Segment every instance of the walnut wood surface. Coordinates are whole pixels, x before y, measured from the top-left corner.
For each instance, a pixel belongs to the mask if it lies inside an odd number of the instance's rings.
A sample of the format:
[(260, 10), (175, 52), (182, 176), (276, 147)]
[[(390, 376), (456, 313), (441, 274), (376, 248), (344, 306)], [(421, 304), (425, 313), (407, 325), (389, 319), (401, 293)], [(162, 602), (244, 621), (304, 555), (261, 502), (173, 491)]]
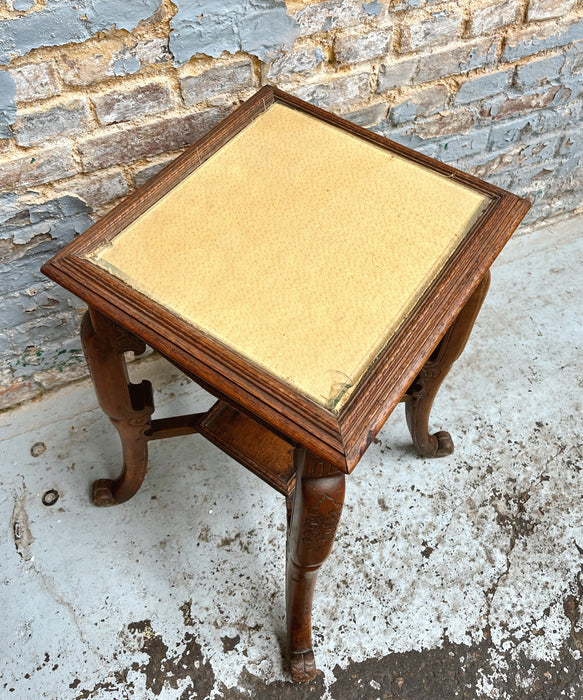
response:
[(405, 406), (407, 423), (417, 452), (421, 457), (443, 457), (453, 452), (454, 446), (450, 434), (442, 430), (431, 436), (428, 429), (430, 411), (438, 390), (454, 362), (459, 358), (465, 346), (487, 293), (490, 281), (490, 272), (488, 271), (445, 334), (434, 352), (422, 368), (408, 391), (411, 399)]
[(313, 679), (317, 673), (313, 650), (311, 620), (313, 595), (319, 569), (331, 551), (343, 506), (345, 490), (345, 475), (333, 465), (324, 461), (303, 447), (299, 447), (293, 452), (296, 471), (296, 487), (288, 506), (287, 573), (286, 591), (288, 636), (292, 678), (293, 682), (305, 682)]
[[(43, 271), (99, 311), (141, 338), (219, 397), (238, 406), (346, 472), (351, 472), (370, 443), (486, 272), (528, 209), (528, 202), (500, 189), (401, 146), (273, 88), (267, 86), (154, 178), (44, 266)], [(380, 353), (340, 412), (336, 414), (315, 403), (263, 370), (122, 283), (87, 260), (86, 256), (117, 234), (270, 105), (275, 100), (304, 111), (350, 133), (451, 178), (491, 197), (492, 202), (418, 303), (403, 325)]]
[(150, 428), (150, 417), (154, 410), (151, 384), (147, 380), (135, 385), (129, 381), (123, 352), (130, 351), (140, 354), (145, 351), (145, 343), (93, 309), (91, 313), (87, 312), (83, 319), (81, 333), (83, 346), (100, 406), (117, 430), (121, 439), (123, 451), (123, 471), (116, 479), (100, 479), (93, 484), (93, 501), (96, 506), (107, 506), (122, 503), (132, 497), (140, 487), (145, 477), (147, 466), (147, 432)]
[(208, 413), (200, 425), (200, 431), (202, 435), (285, 496), (289, 495), (293, 492), (296, 477), (293, 459), (293, 446), (247, 416), (220, 401)]

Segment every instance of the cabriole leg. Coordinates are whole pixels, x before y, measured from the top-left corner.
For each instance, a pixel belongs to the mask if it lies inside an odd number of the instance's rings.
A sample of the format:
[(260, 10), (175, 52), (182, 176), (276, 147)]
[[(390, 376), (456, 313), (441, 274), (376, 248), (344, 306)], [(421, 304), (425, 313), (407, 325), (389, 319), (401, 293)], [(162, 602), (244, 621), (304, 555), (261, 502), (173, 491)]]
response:
[(294, 493), (291, 497), (291, 510), (288, 523), (287, 560), (287, 621), (292, 677), (293, 682), (306, 682), (313, 679), (316, 674), (311, 632), (311, 617), (313, 594), (319, 569), (331, 551), (344, 500), (345, 486), (345, 476), (332, 465), (322, 460), (303, 447), (297, 447), (294, 453), (296, 472), (296, 485)]
[(119, 433), (123, 450), (123, 471), (117, 479), (100, 479), (93, 484), (93, 503), (98, 506), (107, 506), (121, 503), (132, 497), (141, 486), (147, 469), (147, 442), (146, 431), (150, 426), (150, 417), (154, 410), (151, 383), (145, 380), (138, 384), (130, 384), (123, 352), (132, 350), (137, 354), (144, 353), (146, 346), (142, 341), (92, 308), (84, 316), (81, 326), (81, 335), (83, 347), (99, 403)]
[(408, 391), (407, 401), (405, 406), (407, 423), (417, 452), (421, 457), (443, 457), (453, 452), (454, 446), (450, 434), (445, 431), (439, 431), (433, 435), (429, 434), (428, 426), (430, 413), (437, 391), (453, 364), (460, 356), (466, 344), (489, 287), (491, 273), (487, 272), (450, 327), (429, 359), (419, 373)]

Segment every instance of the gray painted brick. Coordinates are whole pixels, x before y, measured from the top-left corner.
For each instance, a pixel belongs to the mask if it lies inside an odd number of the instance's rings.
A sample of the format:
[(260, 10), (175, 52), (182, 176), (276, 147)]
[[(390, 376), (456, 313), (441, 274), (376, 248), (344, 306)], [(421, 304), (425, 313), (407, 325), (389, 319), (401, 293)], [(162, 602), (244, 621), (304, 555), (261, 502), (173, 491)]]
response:
[(391, 108), (389, 114), (389, 118), (392, 124), (398, 125), (408, 121), (411, 121), (420, 116), (427, 116), (437, 112), (440, 108), (444, 107), (449, 93), (446, 85), (437, 85), (420, 91), (404, 102)]
[(454, 39), (457, 35), (461, 28), (463, 19), (461, 15), (445, 10), (439, 12), (433, 13), (429, 19), (406, 24), (402, 27), (401, 46), (401, 50), (405, 52), (413, 51), (430, 46), (443, 44)]
[(59, 46), (67, 44), (84, 42), (97, 32), (110, 29), (115, 25), (119, 29), (131, 31), (143, 20), (151, 16), (160, 5), (160, 0), (125, 0), (116, 4), (110, 0), (93, 0), (89, 3), (72, 3), (68, 0), (47, 0), (45, 7), (26, 15), (13, 18), (0, 20), (0, 64), (10, 62), (12, 54), (23, 55), (40, 46)]
[(539, 118), (536, 114), (504, 122), (491, 127), (488, 145), (490, 150), (496, 150), (503, 149), (512, 143), (520, 141), (526, 138), (536, 131), (537, 125)]
[(512, 62), (525, 57), (533, 55), (545, 50), (564, 46), (572, 42), (583, 39), (583, 19), (579, 19), (573, 23), (558, 29), (536, 28), (535, 32), (529, 27), (513, 37), (508, 37), (501, 59), (505, 62)]
[(334, 43), (334, 49), (337, 61), (341, 63), (350, 64), (365, 61), (384, 56), (389, 50), (393, 33), (393, 27), (391, 26), (359, 35), (351, 33), (338, 36)]
[(545, 190), (549, 190), (552, 186), (552, 181), (549, 177), (554, 177), (558, 163), (548, 159), (544, 164), (538, 163), (531, 166), (527, 165), (518, 169), (514, 174), (513, 179), (513, 185), (523, 196), (528, 193), (534, 193), (538, 194), (537, 200), (543, 194)]
[(385, 102), (380, 102), (355, 111), (346, 113), (341, 113), (340, 116), (357, 125), (369, 128), (377, 124), (387, 116), (388, 109)]
[(87, 104), (84, 100), (73, 100), (65, 104), (56, 106), (41, 112), (33, 112), (18, 117), (13, 127), (17, 144), (21, 146), (29, 146), (48, 141), (57, 136), (70, 135), (81, 132), (87, 124), (89, 116)]
[(526, 64), (517, 68), (513, 82), (515, 87), (525, 90), (533, 90), (543, 85), (557, 81), (560, 73), (565, 62), (565, 57), (562, 53), (558, 55), (539, 59)]
[(79, 362), (82, 357), (82, 351), (80, 346), (79, 331), (80, 313), (76, 314), (67, 311), (63, 313), (56, 313), (50, 316), (37, 318), (22, 324), (13, 330), (13, 341), (17, 348), (23, 348), (19, 354), (11, 364), (14, 372), (14, 377), (29, 377), (37, 372), (50, 369), (59, 364), (64, 364), (63, 357), (67, 358), (66, 362), (74, 361)]
[(252, 54), (263, 60), (282, 48), (291, 48), (300, 31), (297, 21), (288, 15), (285, 3), (281, 0), (255, 0), (251, 3), (240, 0), (224, 0), (218, 4), (215, 0), (203, 0), (195, 3), (190, 0), (174, 0), (178, 9), (171, 21), (170, 50), (178, 64), (183, 64), (196, 54), (204, 54), (218, 58), (224, 51), (234, 54), (240, 51)]
[(412, 9), (417, 9), (422, 7), (426, 5), (426, 0), (397, 0), (392, 6), (392, 11), (400, 11)]
[(557, 109), (553, 108), (541, 109), (536, 112), (536, 131), (542, 133), (547, 133), (555, 130), (556, 129), (562, 129), (564, 124), (570, 122), (572, 118), (568, 108), (562, 107)]
[(373, 17), (380, 15), (383, 9), (383, 8), (379, 0), (371, 0), (368, 2), (364, 2), (362, 6), (365, 13), (370, 16)]
[[(42, 264), (50, 257), (59, 251), (67, 240), (58, 241), (52, 239), (48, 241), (45, 235), (40, 242), (34, 241), (35, 245), (28, 249), (26, 255), (15, 260), (9, 260), (4, 263), (0, 263), (0, 274), (2, 281), (2, 292), (7, 295), (15, 293), (30, 287), (38, 286), (42, 287), (46, 282), (46, 277), (39, 272)], [(3, 314), (2, 327), (7, 328), (17, 324), (19, 320), (15, 317), (11, 320), (11, 316)]]
[(583, 153), (583, 139), (581, 139), (581, 132), (578, 130), (572, 130), (564, 135), (557, 154), (564, 157), (567, 159), (573, 156), (577, 157)]
[(184, 101), (189, 106), (198, 104), (217, 94), (234, 91), (249, 87), (253, 84), (253, 66), (251, 60), (247, 59), (232, 64), (214, 67), (196, 76), (186, 75), (180, 79), (181, 88)]
[(343, 77), (326, 84), (304, 85), (292, 91), (294, 95), (315, 105), (333, 111), (339, 111), (367, 98), (370, 92), (369, 73), (361, 73), (356, 75)]
[(402, 125), (396, 126), (391, 123), (389, 119), (385, 119), (371, 129), (373, 132), (381, 134), (387, 138), (407, 147), (412, 148), (419, 152), (432, 157), (436, 156), (439, 149), (439, 143), (438, 139), (423, 139), (414, 133), (414, 124), (410, 123)]
[(16, 118), (16, 107), (15, 103), (16, 87), (13, 74), (7, 71), (0, 71), (0, 138), (10, 138), (14, 135), (8, 125), (13, 124)]
[(11, 316), (19, 319), (19, 323), (34, 319), (53, 317), (58, 312), (73, 312), (79, 309), (81, 302), (65, 290), (57, 285), (52, 285), (49, 290), (41, 289), (37, 291), (25, 290), (10, 296)]
[(14, 10), (21, 11), (26, 11), (32, 8), (35, 4), (35, 0), (12, 0), (12, 5)]
[(301, 73), (305, 73), (314, 69), (324, 61), (324, 55), (321, 48), (303, 48), (284, 53), (277, 57), (264, 69), (264, 73), (267, 80), (274, 80), (280, 77)]
[(509, 25), (515, 22), (518, 18), (520, 8), (516, 0), (506, 0), (502, 2), (496, 2), (489, 5), (478, 7), (470, 5), (470, 18), (468, 31), (471, 36), (480, 36)]
[(437, 157), (440, 146), (439, 139), (430, 139), (424, 140), (407, 131), (392, 130), (388, 128), (379, 132), (388, 138), (400, 144), (413, 149), (418, 152), (431, 157)]
[[(29, 376), (40, 368), (49, 368), (63, 363), (58, 354), (61, 349), (79, 349), (78, 328), (79, 315), (78, 310), (84, 304), (50, 282), (40, 272), (40, 265), (91, 224), (90, 210), (80, 198), (69, 195), (64, 195), (48, 201), (42, 201), (42, 197), (29, 192), (17, 198), (14, 193), (0, 198), (0, 214), (5, 222), (2, 229), (5, 233), (8, 228), (16, 255), (7, 257), (0, 265), (3, 297), (0, 301), (5, 311), (2, 316), (0, 335), (7, 340), (3, 358), (5, 367), (15, 376)], [(33, 235), (38, 230), (44, 231), (42, 235)]]
[(500, 172), (491, 173), (486, 176), (486, 180), (490, 183), (498, 187), (509, 190), (513, 189), (514, 179), (514, 171), (504, 171)]
[(419, 83), (431, 81), (451, 75), (459, 75), (478, 68), (493, 64), (495, 60), (498, 42), (498, 38), (487, 38), (480, 40), (476, 40), (458, 47), (449, 47), (443, 50), (431, 52), (418, 57), (417, 71), (414, 76), (414, 82)]
[(102, 206), (119, 198), (127, 195), (129, 191), (127, 182), (122, 172), (109, 169), (94, 175), (81, 176), (63, 182), (56, 185), (55, 189), (58, 193), (65, 192), (71, 193), (85, 202), (92, 208)]
[(412, 84), (413, 80), (418, 64), (418, 58), (410, 58), (391, 63), (383, 64), (380, 68), (378, 78), (378, 85), (377, 92), (381, 93), (396, 88)]
[(563, 71), (564, 79), (572, 78), (578, 81), (583, 81), (583, 42), (577, 42), (570, 47), (565, 53), (566, 62)]
[(105, 125), (129, 120), (146, 115), (158, 114), (177, 106), (177, 101), (176, 97), (168, 85), (158, 82), (150, 82), (150, 83), (138, 85), (132, 88), (115, 89), (95, 96), (92, 99), (99, 122)]
[(529, 0), (527, 15), (527, 21), (548, 19), (565, 16), (576, 6), (577, 0)]
[(368, 16), (362, 0), (330, 0), (330, 1), (308, 5), (296, 13), (295, 18), (299, 26), (300, 36), (309, 36), (322, 31), (348, 27), (362, 22)]
[(486, 150), (489, 135), (487, 129), (475, 129), (466, 134), (460, 134), (443, 137), (439, 139), (441, 148), (440, 147), (439, 158), (445, 162), (455, 165), (461, 159), (473, 154), (484, 153)]
[(506, 71), (470, 78), (463, 83), (455, 97), (455, 101), (460, 104), (465, 104), (483, 99), (483, 98), (503, 92), (510, 88), (510, 82), (513, 76), (513, 71), (509, 70)]
[(520, 153), (523, 166), (526, 167), (536, 164), (542, 164), (554, 158), (557, 154), (563, 138), (562, 133), (550, 136), (538, 137), (533, 142), (522, 144)]
[(113, 61), (112, 69), (115, 76), (122, 76), (135, 73), (140, 70), (141, 64), (138, 58), (135, 55), (127, 54), (118, 58)]

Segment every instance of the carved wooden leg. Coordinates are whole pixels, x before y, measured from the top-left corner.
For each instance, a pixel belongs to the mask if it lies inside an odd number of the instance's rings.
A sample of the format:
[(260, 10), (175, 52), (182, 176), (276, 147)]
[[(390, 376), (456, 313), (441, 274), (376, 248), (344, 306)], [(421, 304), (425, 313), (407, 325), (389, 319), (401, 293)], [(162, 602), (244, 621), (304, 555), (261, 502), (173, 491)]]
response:
[(322, 460), (303, 447), (297, 447), (294, 453), (296, 472), (296, 485), (294, 493), (291, 497), (291, 511), (288, 524), (287, 561), (287, 624), (293, 682), (307, 682), (316, 676), (316, 668), (312, 646), (311, 629), (311, 615), (313, 595), (319, 568), (330, 553), (343, 506), (345, 485), (344, 473), (340, 472), (332, 465)]
[(93, 484), (93, 503), (98, 506), (108, 506), (124, 502), (133, 496), (141, 486), (147, 469), (147, 438), (145, 433), (150, 426), (150, 417), (154, 410), (151, 383), (145, 380), (138, 384), (130, 384), (123, 352), (133, 350), (137, 355), (145, 352), (145, 343), (95, 310), (91, 309), (84, 317), (81, 326), (81, 336), (84, 350), (100, 406), (108, 416), (120, 435), (123, 449), (123, 471), (117, 479), (100, 479)]
[(491, 274), (487, 272), (450, 327), (431, 356), (425, 364), (409, 389), (405, 408), (407, 422), (417, 453), (423, 457), (442, 457), (453, 452), (454, 446), (450, 434), (444, 430), (431, 435), (428, 430), (429, 416), (434, 399), (440, 386), (451, 367), (461, 354), (465, 346), (488, 289)]

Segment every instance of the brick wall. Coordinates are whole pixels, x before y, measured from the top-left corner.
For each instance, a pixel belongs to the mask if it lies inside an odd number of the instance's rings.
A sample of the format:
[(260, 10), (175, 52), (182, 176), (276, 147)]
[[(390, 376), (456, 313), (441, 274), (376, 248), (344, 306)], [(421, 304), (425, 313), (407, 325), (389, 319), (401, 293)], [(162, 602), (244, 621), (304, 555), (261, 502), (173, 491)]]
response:
[(306, 2), (301, 0), (124, 0), (0, 0), (0, 354), (0, 408), (10, 406), (85, 373), (77, 333), (81, 303), (39, 275), (41, 263), (152, 175), (261, 86), (269, 83), (533, 200), (529, 223), (574, 212), (581, 205), (583, 144), (583, 0), (394, 0)]

